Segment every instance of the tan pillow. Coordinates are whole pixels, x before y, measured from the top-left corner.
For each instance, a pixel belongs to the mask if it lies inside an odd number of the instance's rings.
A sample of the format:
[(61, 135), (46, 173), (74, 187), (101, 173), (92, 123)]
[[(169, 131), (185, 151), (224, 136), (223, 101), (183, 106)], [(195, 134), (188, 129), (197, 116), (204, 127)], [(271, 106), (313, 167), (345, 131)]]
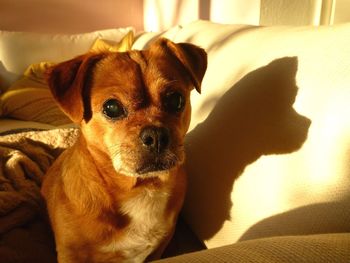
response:
[(0, 99), (0, 113), (2, 117), (13, 118), (20, 120), (32, 121), (54, 125), (61, 125), (71, 123), (69, 119), (57, 106), (52, 97), (51, 93), (46, 84), (43, 84), (41, 79), (34, 80), (24, 76), (23, 78), (15, 82), (8, 91), (6, 91)]
[[(41, 62), (29, 66), (24, 73), (24, 76), (13, 84), (0, 98), (0, 115), (4, 117), (17, 119), (21, 120), (32, 121), (54, 125), (61, 125), (71, 123), (70, 119), (60, 110), (54, 101), (45, 79), (45, 71), (55, 63)], [(125, 51), (130, 49), (133, 41), (133, 32), (129, 31), (119, 42), (108, 41), (101, 39), (96, 40), (90, 50), (93, 52), (99, 52), (110, 51), (114, 52), (121, 51)]]
[(177, 42), (190, 42), (203, 47), (208, 51), (208, 69), (203, 81), (202, 94), (193, 93), (193, 117), (190, 131), (187, 138), (187, 164), (189, 176), (189, 185), (184, 211), (186, 220), (208, 247), (217, 247), (238, 241), (270, 236), (346, 232), (350, 230), (350, 83), (350, 24), (337, 25), (328, 27), (259, 27), (243, 25), (223, 25), (202, 21), (197, 21), (181, 28), (173, 39)]

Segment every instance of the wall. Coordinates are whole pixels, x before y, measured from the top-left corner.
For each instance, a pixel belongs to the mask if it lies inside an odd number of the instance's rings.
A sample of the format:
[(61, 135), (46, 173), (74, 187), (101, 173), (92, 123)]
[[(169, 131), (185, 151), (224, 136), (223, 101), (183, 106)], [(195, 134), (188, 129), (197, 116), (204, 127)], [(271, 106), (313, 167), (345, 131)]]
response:
[(214, 22), (234, 24), (273, 25), (327, 25), (350, 21), (350, 0), (167, 0), (144, 0), (144, 23), (146, 31), (159, 31), (168, 28), (172, 25), (189, 22), (198, 19), (207, 19)]
[(207, 19), (218, 23), (265, 25), (325, 25), (350, 21), (350, 0), (344, 0), (127, 0), (48, 0), (0, 0), (0, 30), (48, 32), (57, 33), (71, 33), (84, 32), (107, 28), (133, 26), (138, 30), (155, 31), (164, 30), (174, 25), (186, 23), (199, 19)]
[(0, 0), (0, 30), (21, 31), (51, 32), (54, 33), (69, 33), (86, 32), (106, 28), (123, 27), (132, 25), (139, 30), (143, 29), (143, 0), (130, 0), (126, 1), (110, 0), (17, 0)]
[(334, 23), (339, 23), (350, 22), (350, 1), (348, 0), (333, 0), (336, 1), (334, 13)]
[(238, 23), (241, 24), (250, 24), (259, 25), (260, 8), (260, 0), (144, 0), (144, 22), (145, 30), (150, 31), (160, 31), (168, 28), (173, 25), (187, 23), (199, 19), (203, 19), (210, 20), (214, 22), (232, 24)]

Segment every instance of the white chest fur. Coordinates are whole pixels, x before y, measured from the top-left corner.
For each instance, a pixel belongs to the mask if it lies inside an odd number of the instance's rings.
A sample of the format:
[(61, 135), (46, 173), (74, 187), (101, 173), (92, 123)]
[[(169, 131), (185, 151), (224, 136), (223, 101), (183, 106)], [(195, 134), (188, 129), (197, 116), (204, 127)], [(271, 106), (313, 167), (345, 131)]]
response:
[(120, 209), (122, 213), (128, 215), (131, 220), (126, 230), (128, 234), (122, 240), (114, 241), (102, 248), (103, 252), (123, 251), (123, 255), (127, 258), (130, 258), (124, 262), (143, 262), (146, 258), (160, 243), (170, 230), (174, 220), (174, 215), (167, 215), (165, 212), (169, 197), (169, 193), (145, 189), (142, 193), (123, 203)]

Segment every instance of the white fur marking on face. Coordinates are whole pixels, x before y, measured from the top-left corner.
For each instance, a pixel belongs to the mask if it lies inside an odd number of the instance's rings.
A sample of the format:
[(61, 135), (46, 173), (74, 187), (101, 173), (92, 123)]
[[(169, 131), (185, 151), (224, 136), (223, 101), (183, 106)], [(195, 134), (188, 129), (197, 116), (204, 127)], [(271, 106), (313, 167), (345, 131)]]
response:
[(131, 219), (130, 225), (126, 229), (127, 233), (126, 237), (121, 240), (113, 241), (109, 244), (102, 247), (101, 250), (104, 252), (110, 252), (120, 250), (126, 258), (130, 258), (130, 262), (143, 262), (146, 258), (160, 243), (170, 230), (175, 218), (173, 214), (166, 217), (165, 210), (169, 197), (169, 193), (165, 191), (160, 192), (156, 190), (145, 189), (142, 193), (122, 204), (120, 211), (124, 214), (128, 215)]
[[(112, 163), (114, 168), (116, 172), (124, 175), (127, 176), (137, 177), (139, 175), (128, 166), (123, 160), (121, 151), (122, 147), (125, 152), (125, 147), (123, 148), (121, 144), (114, 144), (113, 148), (110, 149), (110, 155), (112, 159)], [(131, 154), (133, 153), (128, 153)]]
[(120, 153), (119, 153), (115, 155), (113, 159), (113, 166), (116, 172), (120, 173), (127, 176), (135, 176), (135, 173), (130, 170), (131, 169), (126, 169), (128, 166), (124, 164), (122, 160), (121, 155)]

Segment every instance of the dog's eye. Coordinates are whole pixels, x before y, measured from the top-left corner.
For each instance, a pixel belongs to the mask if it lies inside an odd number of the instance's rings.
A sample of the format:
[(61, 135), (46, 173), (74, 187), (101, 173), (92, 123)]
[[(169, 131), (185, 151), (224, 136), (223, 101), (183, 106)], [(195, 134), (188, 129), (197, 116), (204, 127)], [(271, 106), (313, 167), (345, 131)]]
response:
[(103, 114), (107, 117), (114, 120), (119, 119), (125, 116), (126, 114), (125, 110), (122, 105), (118, 100), (114, 99), (108, 99), (103, 105)]
[(171, 92), (167, 94), (166, 95), (164, 99), (164, 106), (167, 112), (176, 113), (181, 112), (184, 108), (185, 104), (185, 100), (182, 94), (178, 92)]

